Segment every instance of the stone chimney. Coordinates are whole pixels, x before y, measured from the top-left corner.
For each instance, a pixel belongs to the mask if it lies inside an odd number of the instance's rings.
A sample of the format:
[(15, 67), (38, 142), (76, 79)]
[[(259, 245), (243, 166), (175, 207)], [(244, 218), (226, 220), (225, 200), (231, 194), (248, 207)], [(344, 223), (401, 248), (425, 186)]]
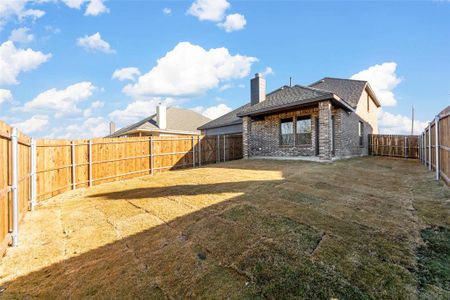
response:
[(109, 125), (110, 133), (110, 135), (114, 134), (116, 130), (116, 127), (114, 122), (112, 120)]
[(157, 119), (157, 124), (160, 129), (166, 129), (167, 127), (167, 109), (165, 105), (159, 104), (156, 109)]
[(252, 79), (251, 80), (251, 105), (254, 105), (259, 103), (265, 100), (266, 98), (266, 81), (262, 76), (260, 73), (256, 73), (254, 78)]

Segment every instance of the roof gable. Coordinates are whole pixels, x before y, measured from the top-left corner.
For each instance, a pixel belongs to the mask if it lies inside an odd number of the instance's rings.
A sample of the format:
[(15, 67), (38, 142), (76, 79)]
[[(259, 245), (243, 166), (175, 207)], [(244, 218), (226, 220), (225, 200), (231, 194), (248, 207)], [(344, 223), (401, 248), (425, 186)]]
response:
[(291, 105), (300, 104), (305, 104), (313, 101), (319, 99), (324, 99), (333, 97), (332, 93), (314, 88), (297, 85), (291, 87), (289, 86), (284, 86), (279, 89), (267, 94), (266, 99), (258, 104), (252, 105), (243, 110), (238, 116), (240, 115), (256, 113), (260, 111), (265, 111)]
[(356, 108), (360, 99), (361, 95), (366, 87), (368, 81), (355, 80), (326, 77), (310, 85), (310, 87), (316, 88), (322, 90), (331, 92), (339, 97), (344, 100), (354, 108)]

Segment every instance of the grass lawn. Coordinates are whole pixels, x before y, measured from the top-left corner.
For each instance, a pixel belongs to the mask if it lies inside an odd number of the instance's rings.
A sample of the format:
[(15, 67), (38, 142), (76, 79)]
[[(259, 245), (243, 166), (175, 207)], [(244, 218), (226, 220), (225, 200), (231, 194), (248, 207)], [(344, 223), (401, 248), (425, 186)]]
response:
[(366, 157), (325, 164), (311, 162), (255, 160), (236, 161), (187, 170), (177, 171), (123, 181), (70, 192), (48, 200), (27, 216), (20, 230), (20, 247), (9, 250), (0, 263), (0, 285), (6, 288), (0, 298), (144, 298), (148, 299), (181, 298), (220, 298), (391, 299), (450, 299), (450, 189), (433, 180), (433, 175), (416, 161), (373, 157)]

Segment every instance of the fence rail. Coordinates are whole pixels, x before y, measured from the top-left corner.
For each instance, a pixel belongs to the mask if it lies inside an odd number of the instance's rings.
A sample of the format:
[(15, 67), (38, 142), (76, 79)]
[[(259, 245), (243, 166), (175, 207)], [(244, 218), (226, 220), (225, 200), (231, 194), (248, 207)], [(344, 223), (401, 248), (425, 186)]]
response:
[(428, 167), (430, 171), (434, 170), (435, 172), (436, 180), (443, 179), (447, 185), (450, 185), (450, 106), (449, 106), (434, 118), (435, 119), (428, 125), (420, 136), (419, 140), (420, 146), (420, 152), (419, 157), (422, 163)]
[(0, 257), (9, 243), (15, 246), (18, 242), (18, 224), (26, 212), (34, 207), (37, 202), (47, 199), (70, 190), (125, 179), (176, 169), (193, 167), (242, 158), (242, 135), (204, 136), (165, 136), (155, 137), (76, 140), (48, 140), (42, 139), (34, 140), (16, 131), (15, 129), (0, 121)]
[(411, 135), (392, 135), (374, 134), (370, 134), (369, 137), (369, 153), (372, 155), (388, 156), (395, 157), (411, 158), (415, 159), (419, 158), (419, 136)]

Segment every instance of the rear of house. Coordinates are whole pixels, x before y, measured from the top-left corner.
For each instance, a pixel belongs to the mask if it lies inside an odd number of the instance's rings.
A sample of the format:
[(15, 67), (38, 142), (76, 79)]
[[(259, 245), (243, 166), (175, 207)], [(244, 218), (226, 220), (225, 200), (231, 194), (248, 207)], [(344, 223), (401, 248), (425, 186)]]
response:
[(365, 81), (333, 78), (324, 78), (308, 86), (284, 86), (266, 95), (265, 86), (265, 79), (257, 74), (251, 81), (251, 99), (249, 103), (227, 114), (200, 127), (204, 134), (220, 134), (243, 133), (243, 139), (244, 157), (275, 157), (316, 156), (326, 160), (330, 159), (364, 155), (368, 155), (368, 134), (378, 133), (377, 114), (380, 104), (369, 84)]

